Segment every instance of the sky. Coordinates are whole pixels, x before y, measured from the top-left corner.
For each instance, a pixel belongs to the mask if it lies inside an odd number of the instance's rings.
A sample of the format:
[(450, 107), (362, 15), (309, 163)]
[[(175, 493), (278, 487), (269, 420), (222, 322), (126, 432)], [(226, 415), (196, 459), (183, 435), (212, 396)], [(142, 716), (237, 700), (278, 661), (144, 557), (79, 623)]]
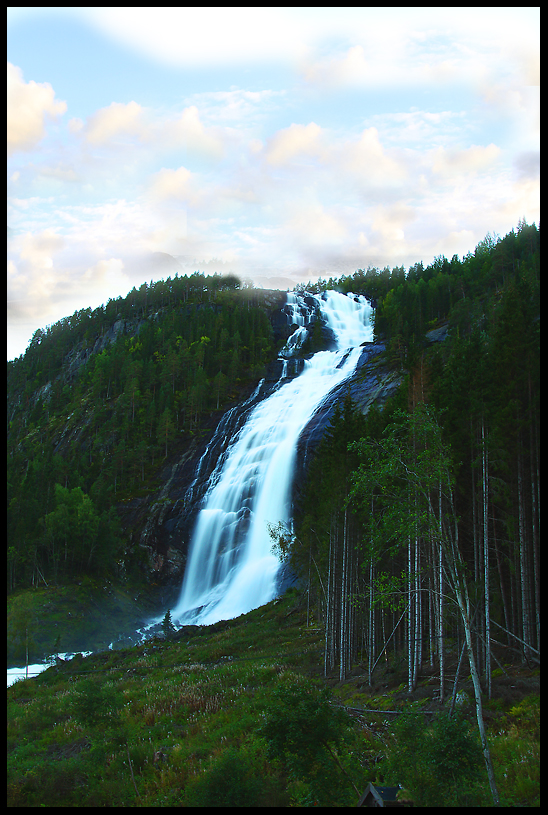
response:
[(467, 254), (488, 232), (503, 236), (522, 219), (539, 223), (539, 8), (292, 8), (12, 7), (8, 9), (8, 270), (8, 360), (23, 354), (34, 332), (82, 308), (96, 307), (149, 281), (166, 278), (165, 254), (176, 257), (182, 273), (235, 273), (259, 286), (289, 288), (298, 282), (351, 273), (360, 268), (428, 263), (437, 255)]

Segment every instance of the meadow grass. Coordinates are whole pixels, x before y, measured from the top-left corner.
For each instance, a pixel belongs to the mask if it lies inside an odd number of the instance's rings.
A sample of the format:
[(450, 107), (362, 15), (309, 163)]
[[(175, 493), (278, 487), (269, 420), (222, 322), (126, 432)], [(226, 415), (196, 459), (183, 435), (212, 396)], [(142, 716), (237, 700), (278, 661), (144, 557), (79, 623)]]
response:
[[(292, 775), (290, 766), (270, 758), (260, 730), (277, 688), (297, 685), (326, 687), (322, 674), (323, 632), (317, 627), (307, 629), (305, 604), (296, 589), (286, 595), (235, 620), (200, 628), (168, 640), (155, 639), (125, 650), (105, 651), (50, 668), (34, 679), (20, 680), (8, 689), (8, 806), (290, 806), (314, 799), (306, 780)], [(497, 777), (506, 805), (536, 806), (538, 799), (539, 698), (531, 696), (510, 704), (499, 704), (489, 729)], [(379, 715), (355, 720), (354, 728), (339, 758), (359, 789), (375, 778), (376, 767), (393, 720)], [(400, 706), (401, 687), (397, 676), (381, 698), (360, 685), (329, 680), (334, 702), (388, 709)]]

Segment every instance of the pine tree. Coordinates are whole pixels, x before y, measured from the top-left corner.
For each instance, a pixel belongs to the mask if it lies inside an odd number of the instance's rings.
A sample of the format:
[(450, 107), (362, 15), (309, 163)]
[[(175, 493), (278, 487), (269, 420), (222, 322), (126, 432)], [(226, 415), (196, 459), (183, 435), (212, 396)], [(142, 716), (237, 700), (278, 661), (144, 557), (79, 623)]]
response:
[(162, 624), (162, 630), (167, 639), (176, 631), (176, 629), (171, 618), (171, 613), (169, 609), (168, 609), (163, 619)]

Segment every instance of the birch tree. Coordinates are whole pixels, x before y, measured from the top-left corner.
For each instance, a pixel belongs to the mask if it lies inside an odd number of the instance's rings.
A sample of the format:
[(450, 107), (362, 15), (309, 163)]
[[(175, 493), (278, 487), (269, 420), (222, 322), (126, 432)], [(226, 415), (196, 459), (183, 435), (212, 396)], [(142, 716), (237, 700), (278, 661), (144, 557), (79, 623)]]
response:
[[(376, 492), (378, 514), (372, 527), (373, 534), (390, 538), (396, 547), (410, 541), (431, 541), (438, 551), (438, 558), (444, 577), (459, 611), (465, 638), (475, 698), (478, 728), (488, 777), (494, 804), (500, 804), (484, 725), (480, 682), (472, 640), (472, 610), (468, 587), (467, 567), (460, 548), (458, 519), (454, 502), (454, 479), (449, 451), (442, 438), (440, 426), (433, 410), (425, 404), (419, 404), (411, 415), (400, 412), (396, 415), (396, 422), (388, 427), (381, 441), (362, 440), (354, 445), (363, 460), (354, 475), (352, 496), (357, 500), (365, 497), (364, 506), (369, 506), (371, 493)], [(408, 591), (415, 604), (415, 636), (420, 631), (420, 578), (416, 576)], [(409, 549), (409, 569), (413, 561), (416, 569), (420, 562), (419, 555), (413, 557)], [(418, 648), (412, 658), (416, 669)]]

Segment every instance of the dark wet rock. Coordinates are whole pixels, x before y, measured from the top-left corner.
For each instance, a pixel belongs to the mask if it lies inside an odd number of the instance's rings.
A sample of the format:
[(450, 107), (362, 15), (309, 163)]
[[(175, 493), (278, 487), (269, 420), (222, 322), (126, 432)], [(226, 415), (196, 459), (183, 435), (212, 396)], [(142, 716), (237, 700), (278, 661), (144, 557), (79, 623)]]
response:
[(331, 421), (336, 406), (348, 393), (356, 405), (365, 415), (373, 404), (382, 407), (388, 398), (394, 395), (402, 381), (402, 375), (384, 368), (370, 365), (385, 349), (384, 343), (366, 343), (353, 375), (334, 389), (308, 423), (300, 435), (297, 452), (297, 467), (294, 483), (294, 500), (298, 501), (306, 476), (307, 469), (315, 450)]
[(448, 324), (446, 323), (426, 333), (426, 338), (428, 342), (439, 342), (444, 341), (446, 337), (448, 332)]

